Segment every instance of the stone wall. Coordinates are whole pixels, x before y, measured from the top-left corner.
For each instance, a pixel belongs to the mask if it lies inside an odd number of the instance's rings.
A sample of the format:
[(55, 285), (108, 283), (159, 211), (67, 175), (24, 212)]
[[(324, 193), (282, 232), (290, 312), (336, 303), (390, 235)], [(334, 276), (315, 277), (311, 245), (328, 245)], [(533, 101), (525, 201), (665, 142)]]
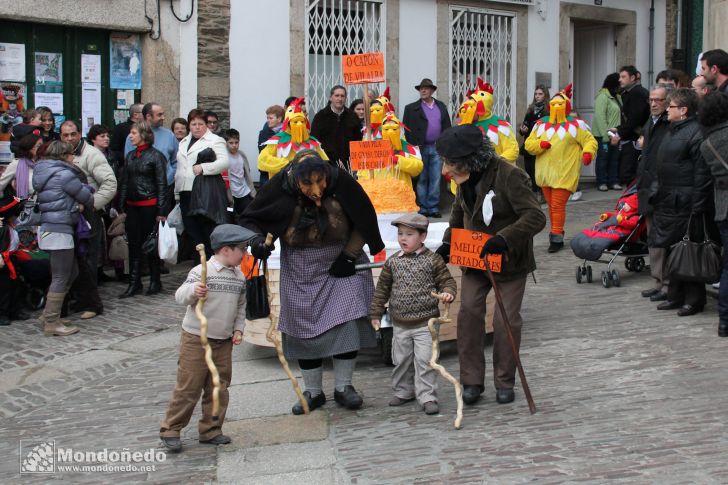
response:
[(704, 50), (708, 50), (717, 48), (728, 49), (728, 31), (725, 26), (728, 25), (728, 0), (705, 0), (704, 7), (704, 29), (703, 46)]
[(19, 2), (12, 0), (0, 0), (0, 10), (4, 19), (43, 23), (60, 24), (66, 26), (83, 27), (130, 31), (148, 31), (150, 26), (145, 17), (145, 0), (35, 0), (31, 2)]
[(198, 104), (202, 109), (214, 111), (218, 114), (221, 128), (228, 129), (230, 121), (230, 59), (229, 39), (230, 19), (230, 0), (198, 0), (198, 94), (197, 98)]

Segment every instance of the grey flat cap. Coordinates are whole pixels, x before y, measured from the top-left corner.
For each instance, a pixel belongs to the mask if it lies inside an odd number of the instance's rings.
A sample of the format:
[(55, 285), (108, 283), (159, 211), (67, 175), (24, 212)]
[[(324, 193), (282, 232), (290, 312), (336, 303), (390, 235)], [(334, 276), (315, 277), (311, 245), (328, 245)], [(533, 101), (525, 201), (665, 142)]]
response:
[(232, 224), (223, 224), (215, 227), (210, 236), (211, 248), (215, 250), (227, 245), (234, 245), (246, 243), (258, 235), (254, 232), (246, 228)]
[(408, 213), (399, 217), (391, 222), (391, 225), (396, 226), (403, 225), (417, 230), (426, 231), (428, 230), (429, 220), (424, 216), (420, 214), (416, 213)]

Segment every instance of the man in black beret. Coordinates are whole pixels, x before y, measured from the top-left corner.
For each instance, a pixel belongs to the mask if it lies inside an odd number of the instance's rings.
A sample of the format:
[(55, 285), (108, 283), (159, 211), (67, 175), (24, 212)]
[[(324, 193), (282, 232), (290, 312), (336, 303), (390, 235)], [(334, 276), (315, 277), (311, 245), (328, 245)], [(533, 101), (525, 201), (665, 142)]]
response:
[[(533, 250), (533, 237), (545, 227), (546, 219), (532, 190), (529, 176), (521, 169), (511, 165), (496, 154), (492, 145), (475, 125), (468, 124), (453, 127), (445, 131), (438, 140), (436, 147), (444, 162), (442, 173), (449, 176), (458, 186), (448, 227), (443, 238), (443, 245), (436, 251), (448, 262), (450, 253), (451, 229), (458, 228), (481, 232), (489, 235), (480, 254), (481, 259), (487, 254), (503, 254), (500, 272), (494, 273), (517, 347), (520, 343), (522, 320), (520, 311), (525, 289), (527, 275), (536, 268)], [(485, 367), (484, 357), (486, 298), (491, 289), (491, 284), (484, 270), (463, 267), (461, 287), (461, 306), (457, 317), (458, 347), (460, 366), (460, 380), (464, 387), (463, 399), (466, 404), (476, 403), (484, 389)], [(513, 402), (516, 365), (500, 309), (496, 307), (494, 316), (493, 363), (497, 403)]]

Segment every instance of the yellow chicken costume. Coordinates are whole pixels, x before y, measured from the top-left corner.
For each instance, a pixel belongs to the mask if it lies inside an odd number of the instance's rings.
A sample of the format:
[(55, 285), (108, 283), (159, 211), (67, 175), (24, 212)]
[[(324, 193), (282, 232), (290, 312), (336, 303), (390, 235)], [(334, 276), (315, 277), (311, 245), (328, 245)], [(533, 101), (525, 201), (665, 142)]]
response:
[(282, 130), (264, 143), (266, 147), (260, 152), (258, 159), (258, 170), (269, 173), (271, 178), (285, 167), (294, 157), (299, 150), (306, 149), (316, 150), (323, 160), (329, 160), (321, 146), (320, 142), (309, 134), (310, 124), (305, 112), (301, 108), (301, 104), (305, 103), (304, 98), (298, 98), (289, 105), (285, 113)]
[(548, 120), (542, 119), (537, 121), (525, 143), (525, 149), (536, 158), (536, 184), (542, 188), (549, 210), (549, 218), (551, 223), (549, 252), (556, 252), (563, 247), (564, 224), (566, 217), (566, 204), (571, 194), (576, 190), (579, 179), (582, 161), (586, 166), (590, 164), (596, 153), (598, 144), (590, 131), (590, 127), (582, 120), (571, 115), (572, 84), (569, 84), (565, 89), (554, 95), (550, 102), (550, 114)]
[(393, 152), (391, 165), (377, 170), (361, 170), (357, 172), (359, 183), (367, 193), (374, 206), (377, 213), (402, 212), (415, 212), (419, 210), (415, 200), (415, 195), (412, 185), (412, 178), (420, 174), (424, 168), (419, 148), (406, 142), (402, 137), (401, 131), (404, 126), (393, 112), (389, 112), (385, 116), (381, 125), (381, 138), (390, 142)]
[(516, 162), (519, 155), (519, 146), (512, 126), (504, 119), (492, 114), (493, 99), (493, 86), (478, 77), (477, 89), (468, 93), (467, 98), (462, 104), (459, 110), (460, 125), (467, 124), (473, 124), (479, 127), (483, 133), (484, 137), (489, 139), (493, 145), (497, 154), (512, 164)]
[(383, 94), (379, 97), (372, 101), (370, 108), (370, 125), (371, 139), (375, 140), (382, 139), (382, 133), (381, 126), (387, 114), (395, 111), (394, 105), (391, 103), (390, 96), (389, 87), (387, 86)]

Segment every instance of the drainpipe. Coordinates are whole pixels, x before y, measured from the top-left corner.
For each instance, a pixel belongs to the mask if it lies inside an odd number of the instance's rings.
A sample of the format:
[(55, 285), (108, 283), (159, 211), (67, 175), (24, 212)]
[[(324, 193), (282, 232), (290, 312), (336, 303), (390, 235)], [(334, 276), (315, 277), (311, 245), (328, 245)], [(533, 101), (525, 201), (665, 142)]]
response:
[(649, 21), (649, 51), (648, 68), (649, 66), (648, 75), (648, 86), (651, 86), (653, 83), (654, 69), (654, 32), (655, 28), (654, 21), (655, 10), (654, 5), (654, 0), (651, 0), (650, 12)]

